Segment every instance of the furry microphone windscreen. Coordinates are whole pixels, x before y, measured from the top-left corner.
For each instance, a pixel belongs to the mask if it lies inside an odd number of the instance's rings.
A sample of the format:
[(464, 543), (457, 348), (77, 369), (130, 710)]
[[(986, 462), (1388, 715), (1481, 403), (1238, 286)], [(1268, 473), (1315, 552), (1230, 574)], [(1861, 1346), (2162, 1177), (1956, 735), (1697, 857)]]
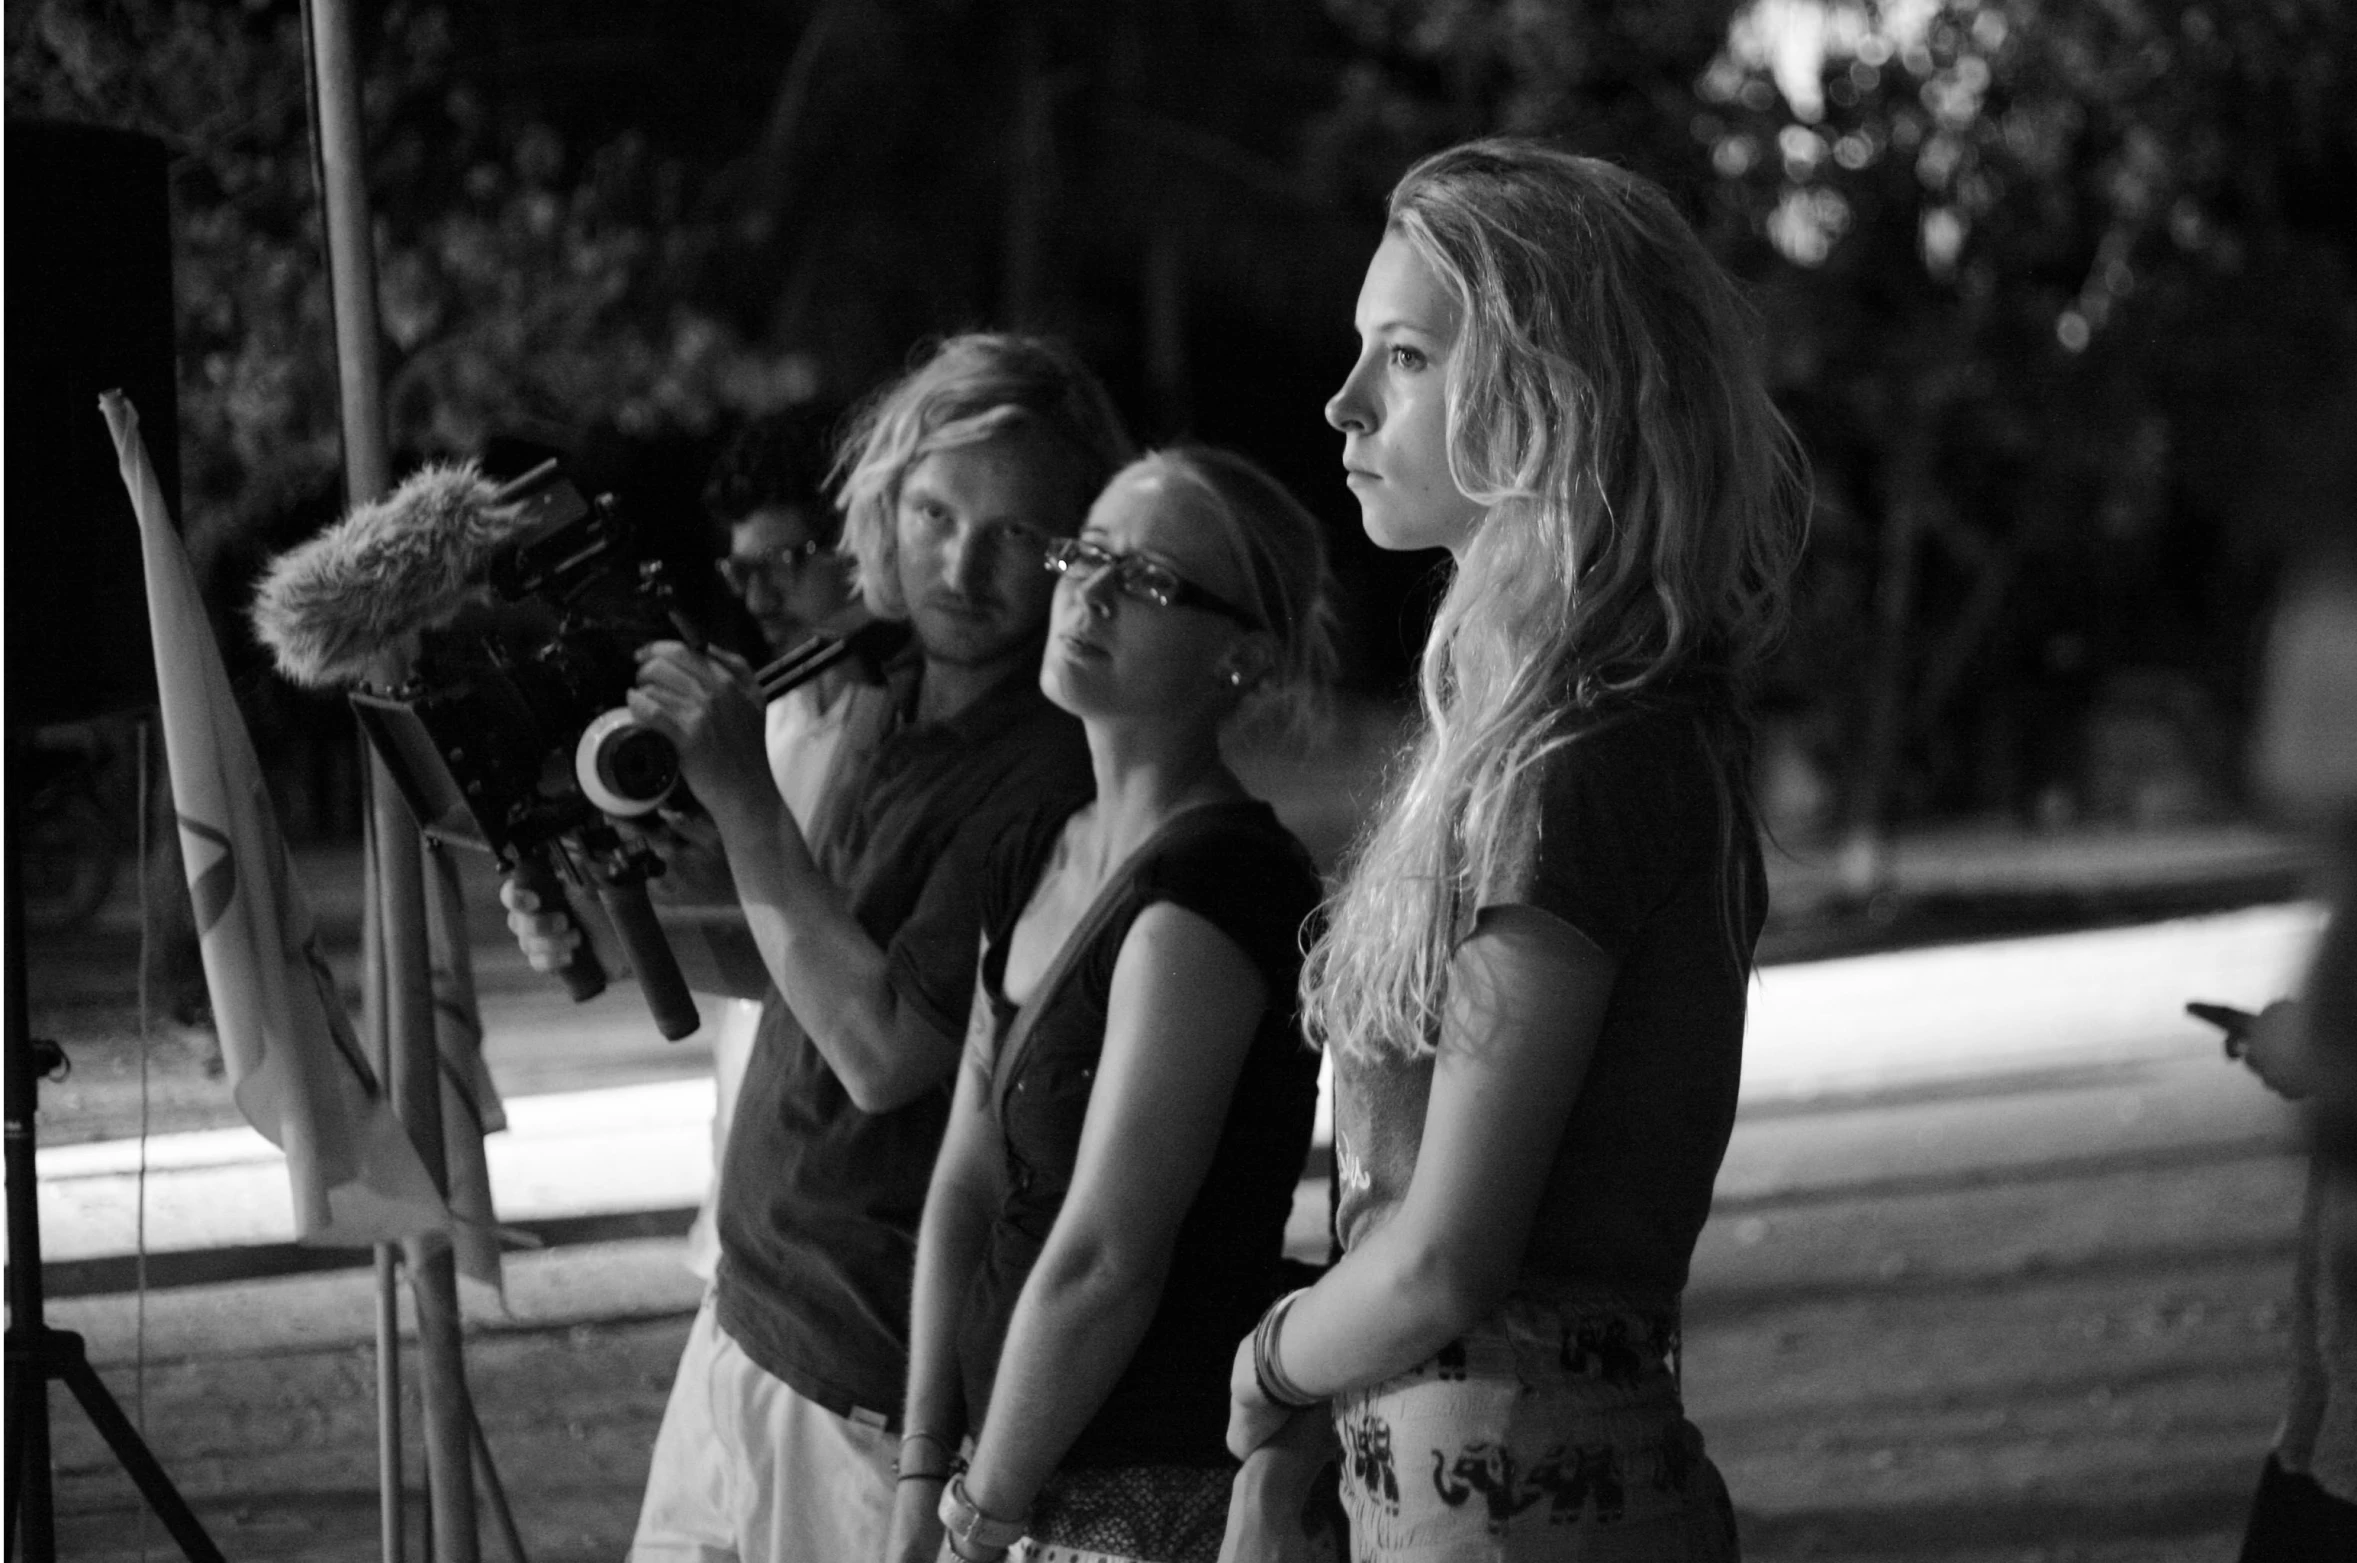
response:
[(472, 462), (428, 464), (379, 500), (358, 507), (326, 532), (275, 560), (260, 582), (251, 621), (286, 679), (310, 688), (344, 687), (363, 682), (382, 653), (451, 618), (469, 601), (493, 553), (526, 524), (523, 511), (494, 503), (498, 490)]

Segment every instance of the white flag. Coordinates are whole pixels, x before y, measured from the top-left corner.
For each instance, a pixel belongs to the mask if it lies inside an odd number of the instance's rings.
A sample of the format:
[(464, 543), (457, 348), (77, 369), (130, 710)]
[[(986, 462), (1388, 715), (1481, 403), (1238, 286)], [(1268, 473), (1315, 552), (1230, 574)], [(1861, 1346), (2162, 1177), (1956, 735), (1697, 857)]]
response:
[(160, 703), (173, 794), (208, 987), (228, 1078), (242, 1116), (287, 1155), (297, 1240), (313, 1245), (360, 1246), (450, 1230), (450, 1216), (360, 1047), (326, 962), (188, 563), (128, 400), (111, 391), (100, 397), (140, 529)]

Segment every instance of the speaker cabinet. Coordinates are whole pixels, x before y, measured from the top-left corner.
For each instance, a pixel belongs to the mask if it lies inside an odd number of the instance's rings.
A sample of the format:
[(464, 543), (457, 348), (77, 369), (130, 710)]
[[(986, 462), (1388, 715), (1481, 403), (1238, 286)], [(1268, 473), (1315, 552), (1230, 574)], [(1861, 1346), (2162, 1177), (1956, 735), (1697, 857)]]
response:
[(77, 721), (154, 703), (154, 676), (137, 528), (98, 402), (99, 392), (120, 387), (137, 407), (148, 452), (177, 515), (179, 466), (170, 229), (164, 145), (150, 136), (98, 127), (12, 119), (5, 141), (7, 243), (5, 545), (7, 722), (14, 728)]

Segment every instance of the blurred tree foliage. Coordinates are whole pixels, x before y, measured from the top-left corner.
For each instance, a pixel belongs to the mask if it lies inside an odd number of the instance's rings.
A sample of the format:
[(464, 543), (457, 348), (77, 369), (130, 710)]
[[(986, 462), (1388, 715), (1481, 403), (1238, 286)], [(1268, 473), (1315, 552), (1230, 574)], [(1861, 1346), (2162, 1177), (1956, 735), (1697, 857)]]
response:
[[(1897, 808), (1997, 802), (2075, 764), (2067, 749), (2104, 671), (2133, 666), (2181, 669), (2228, 705), (2243, 693), (2250, 635), (2275, 552), (2317, 491), (2308, 474), (2352, 437), (2343, 390), (2357, 336), (2356, 22), (2337, 0), (2226, 4), (2155, 0), (1755, 0), (1702, 80), (1692, 126), (1723, 184), (1719, 248), (1764, 287), (1783, 393), (1819, 464), (1814, 626), (1793, 671), (1802, 688), (1843, 692), (1851, 827), (1868, 834)], [(2211, 757), (2232, 785), (2231, 745)]]
[(1355, 196), (1378, 204), (1410, 158), (1483, 133), (1543, 136), (1642, 171), (1692, 203), (1709, 180), (1708, 148), (1698, 148), (1688, 132), (1696, 81), (1724, 45), (1735, 0), (1582, 0), (1552, 4), (1515, 0), (1328, 0), (1327, 5), (1353, 47), (1334, 105), (1322, 114), (1316, 130), (1316, 153)]
[[(395, 443), (409, 453), (471, 450), (501, 431), (577, 448), (599, 430), (676, 447), (676, 493), (723, 420), (814, 395), (853, 397), (893, 371), (925, 334), (993, 323), (1059, 330), (1100, 367), (1147, 439), (1190, 433), (1256, 453), (1325, 514), (1358, 606), (1360, 680), (1395, 685), (1421, 632), (1430, 562), (1376, 554), (1360, 537), (1318, 410), (1349, 359), (1348, 308), (1390, 184), (1413, 155), (1489, 130), (1553, 136), (1661, 179), (1760, 297), (1780, 392), (1818, 460), (1821, 501), (1806, 620), (1784, 679), (1828, 755), (1844, 756), (1848, 815), (1866, 832), (1896, 811), (2013, 801), (2056, 772), (2107, 667), (2195, 668), (2233, 695), (2282, 516), (2336, 501), (2298, 475), (2346, 429), (2357, 183), (2350, 102), (2353, 23), (2333, 0), (703, 0), (690, 8), (630, 0), (377, 0), (359, 12)], [(146, 128), (174, 147), (187, 497), (194, 526), (251, 534), (333, 485), (336, 437), (295, 0), (23, 0), (7, 10), (8, 110)]]
[[(462, 32), (460, 7), (397, 0), (367, 13), (364, 72), (392, 440), (400, 451), (473, 451), (494, 431), (550, 437), (600, 423), (649, 429), (669, 419), (708, 424), (723, 403), (784, 400), (809, 373), (795, 358), (755, 350), (679, 290), (713, 242), (711, 225), (686, 222), (698, 171), (633, 129), (596, 126), (586, 142), (537, 98), (494, 92), (501, 40), (480, 15)], [(334, 372), (308, 131), (301, 17), (295, 5), (257, 0), (37, 0), (7, 11), (9, 114), (96, 121), (155, 133), (172, 149), (186, 508), (199, 541), (264, 525), (333, 484), (338, 462)]]

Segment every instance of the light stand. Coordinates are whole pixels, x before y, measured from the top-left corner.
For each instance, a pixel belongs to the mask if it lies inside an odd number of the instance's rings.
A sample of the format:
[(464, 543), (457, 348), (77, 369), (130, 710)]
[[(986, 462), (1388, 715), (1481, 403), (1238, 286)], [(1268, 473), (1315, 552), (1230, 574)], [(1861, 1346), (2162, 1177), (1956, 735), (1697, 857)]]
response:
[(58, 1044), (29, 1036), (24, 910), (14, 788), (10, 788), (5, 847), (5, 1193), (8, 1242), (6, 1356), (6, 1557), (15, 1559), (20, 1538), (28, 1563), (54, 1563), (56, 1551), (47, 1388), (54, 1379), (65, 1384), (190, 1563), (225, 1563), (194, 1514), (90, 1363), (80, 1334), (50, 1327), (45, 1321), (35, 1146), (38, 1082), (64, 1063)]

